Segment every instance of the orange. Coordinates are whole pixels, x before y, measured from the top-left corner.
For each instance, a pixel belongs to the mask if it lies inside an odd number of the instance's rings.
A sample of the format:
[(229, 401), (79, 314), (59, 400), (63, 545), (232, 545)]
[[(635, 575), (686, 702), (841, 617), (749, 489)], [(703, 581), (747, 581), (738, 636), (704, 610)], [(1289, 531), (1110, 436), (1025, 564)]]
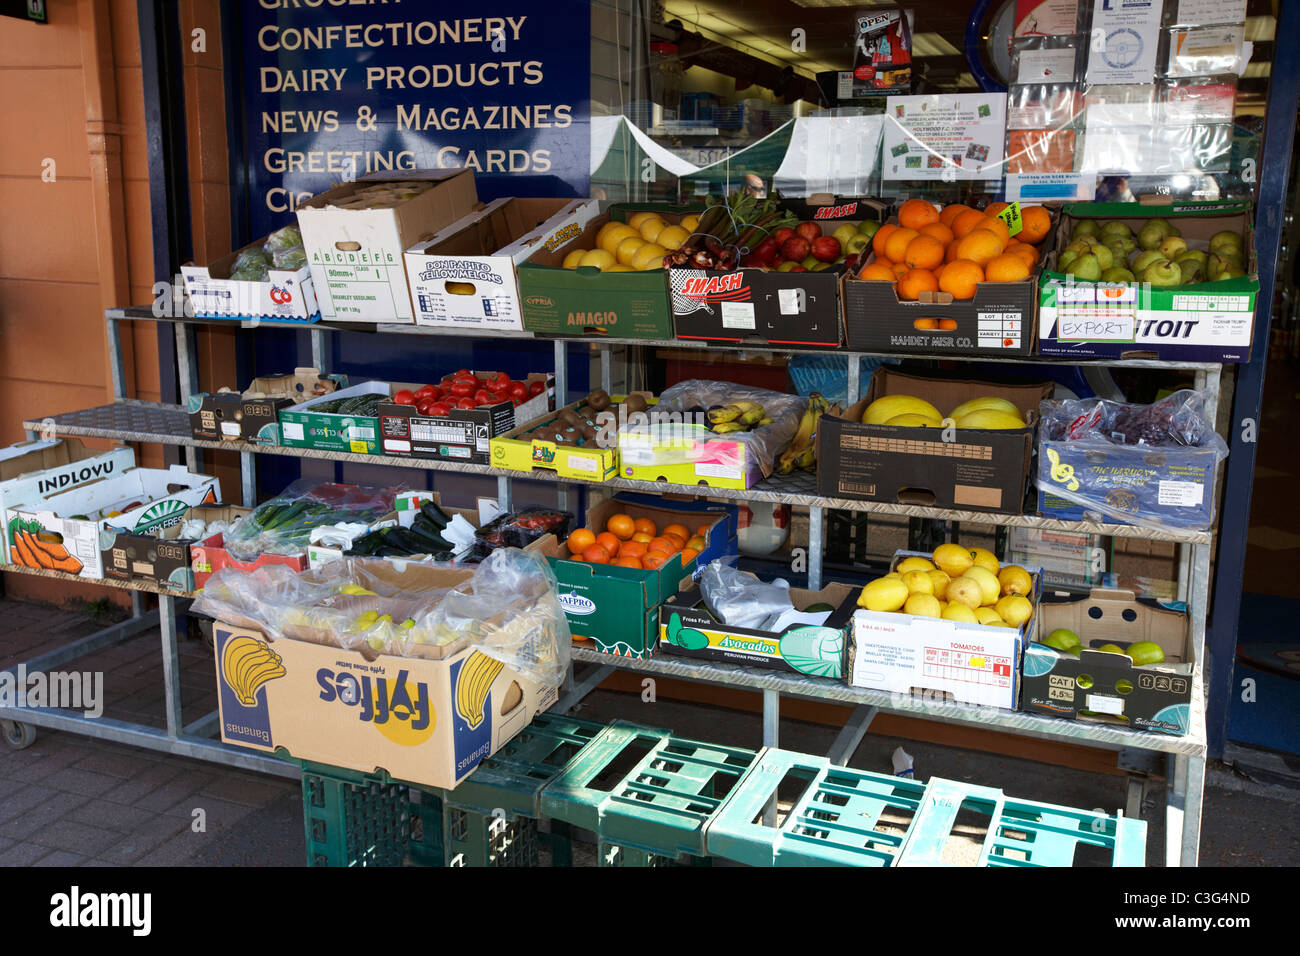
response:
[(908, 267), (903, 263), (894, 263), (890, 265), (896, 280), (901, 278), (908, 271)]
[(899, 208), (897, 217), (901, 226), (919, 231), (925, 226), (939, 221), (939, 212), (932, 203), (922, 199), (908, 199)]
[(1010, 204), (1000, 201), (990, 204), (984, 211), (987, 216), (995, 216), (1002, 211), (1008, 208)]
[(703, 524), (696, 529), (696, 535), (697, 535), (703, 538), (707, 538), (710, 529), (714, 526), (712, 522)]
[(607, 530), (623, 540), (631, 539), (634, 533), (638, 530), (633, 519), (625, 513), (619, 513), (612, 516), (607, 522)]
[(996, 234), (984, 229), (976, 229), (958, 242), (957, 247), (957, 258), (968, 260), (982, 266), (1002, 253), (1003, 244)]
[(641, 563), (643, 568), (653, 570), (659, 568), (671, 558), (671, 555), (659, 551), (655, 551), (648, 554), (643, 558)]
[(943, 260), (944, 246), (939, 240), (931, 236), (919, 235), (908, 244), (902, 261), (913, 269), (932, 269), (941, 264)]
[(647, 547), (647, 551), (657, 551), (667, 554), (671, 554), (680, 550), (673, 539), (661, 536), (653, 540)]
[(1029, 277), (1031, 270), (1030, 266), (1019, 256), (1012, 254), (1002, 254), (989, 261), (985, 268), (986, 281), (1005, 282), (1020, 281)]
[(675, 535), (681, 538), (683, 543), (692, 536), (685, 526), (679, 523), (674, 523), (667, 526), (663, 529), (663, 535)]
[(655, 536), (655, 534), (637, 531), (630, 540), (644, 544), (648, 544)]
[(916, 330), (938, 330), (938, 320), (934, 318), (919, 318), (914, 321), (913, 325)]
[(621, 546), (621, 540), (610, 532), (606, 531), (601, 533), (596, 536), (596, 544), (603, 548), (608, 554), (612, 555), (617, 554)]
[(641, 570), (643, 567), (640, 558), (632, 557), (621, 557), (621, 556), (609, 562), (611, 565)]
[(945, 251), (945, 264), (951, 262), (957, 258), (957, 254), (958, 242), (955, 240), (949, 243)]
[(704, 550), (706, 543), (705, 537), (697, 533), (686, 542), (686, 549), (692, 549), (698, 552)]
[(674, 533), (665, 532), (663, 537), (674, 543), (675, 547), (674, 550), (680, 550), (685, 547), (686, 539)]
[(884, 281), (894, 281), (895, 277), (892, 269), (882, 260), (876, 260), (866, 266), (859, 274), (860, 278), (867, 280)]
[(974, 297), (977, 284), (984, 280), (984, 272), (979, 264), (965, 259), (957, 259), (945, 267), (940, 285), (940, 289), (953, 295), (956, 300), (968, 300)]
[(598, 544), (593, 544), (584, 550), (582, 554), (582, 560), (593, 563), (608, 563), (610, 558), (610, 553)]
[(924, 226), (920, 231), (922, 235), (929, 236), (936, 239), (945, 246), (949, 243), (953, 241), (955, 237), (951, 229), (947, 225), (937, 222)]
[(1009, 229), (1004, 221), (994, 216), (986, 216), (984, 220), (975, 227), (977, 229), (986, 229), (993, 232), (999, 236), (1003, 247), (1011, 241)]
[(567, 547), (571, 554), (580, 554), (587, 548), (596, 542), (595, 534), (586, 528), (580, 528), (572, 532), (567, 540)]
[(647, 551), (647, 546), (639, 542), (631, 541), (626, 541), (621, 544), (618, 554), (619, 558), (635, 558), (639, 560)]
[(982, 223), (985, 216), (983, 212), (971, 209), (966, 209), (955, 217), (952, 222), (947, 223), (957, 239), (961, 239)]
[(896, 288), (899, 299), (907, 301), (916, 301), (921, 292), (926, 291), (933, 292), (939, 289), (938, 283), (933, 273), (927, 269), (909, 269), (898, 282)]
[(1004, 250), (1004, 254), (1020, 256), (1031, 269), (1037, 264), (1038, 258), (1038, 251), (1034, 246), (1021, 242), (1013, 240)]
[(910, 242), (919, 235), (918, 231), (908, 228), (901, 228), (891, 234), (885, 243), (884, 255), (894, 263), (903, 263), (906, 250)]
[(1018, 236), (1021, 241), (1033, 244), (1040, 242), (1047, 236), (1051, 228), (1051, 219), (1050, 214), (1044, 207), (1038, 206), (1021, 207), (1022, 228)]
[(636, 533), (647, 533), (653, 537), (657, 532), (656, 525), (651, 519), (645, 518), (636, 518), (634, 524)]
[(956, 203), (944, 207), (939, 214), (939, 219), (940, 223), (951, 228), (956, 217), (962, 213), (971, 209), (968, 205)]
[(872, 247), (874, 254), (878, 257), (886, 257), (885, 248), (885, 244), (891, 235), (900, 230), (897, 225), (889, 224), (880, 227), (874, 235), (872, 241)]
[(696, 558), (699, 554), (699, 550), (691, 548), (688, 548), (681, 551), (680, 556), (683, 567), (684, 567)]
[(939, 329), (945, 331), (955, 331), (959, 325), (955, 319), (950, 319), (946, 318), (939, 321)]

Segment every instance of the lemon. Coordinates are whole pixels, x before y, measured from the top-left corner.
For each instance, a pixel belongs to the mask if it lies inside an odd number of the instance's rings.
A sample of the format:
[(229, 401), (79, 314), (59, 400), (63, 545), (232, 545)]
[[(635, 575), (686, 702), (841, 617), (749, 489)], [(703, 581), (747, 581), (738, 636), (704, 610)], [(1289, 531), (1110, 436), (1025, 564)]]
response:
[(631, 265), (636, 255), (647, 243), (638, 234), (634, 233), (625, 238), (619, 243), (614, 251), (618, 264)]
[(946, 543), (939, 546), (933, 553), (933, 559), (935, 564), (952, 578), (958, 577), (965, 573), (974, 563), (969, 550), (955, 543)]
[(858, 598), (858, 605), (872, 611), (896, 611), (903, 607), (909, 596), (908, 590), (902, 581), (886, 578), (881, 578), (866, 584)]
[(983, 593), (978, 581), (965, 575), (952, 578), (946, 589), (946, 595), (950, 605), (959, 604), (972, 610), (982, 605)]
[(974, 624), (979, 623), (973, 610), (964, 604), (954, 602), (950, 602), (946, 607), (941, 615), (944, 620)]
[(939, 601), (931, 595), (922, 593), (913, 593), (908, 598), (903, 608), (905, 614), (938, 618), (942, 617), (942, 609)]
[(658, 235), (667, 228), (667, 224), (660, 218), (656, 216), (642, 221), (638, 229), (642, 237), (648, 242), (656, 242)]
[(1096, 649), (1099, 650), (1097, 651), (1121, 654), (1126, 653), (1119, 646), (1113, 643), (1107, 643)]
[(1027, 595), (1033, 592), (1033, 582), (1031, 577), (1025, 569), (1015, 565), (1010, 565), (1001, 569), (998, 573), (998, 577), (1003, 595), (1017, 594), (1022, 595)]
[(947, 573), (941, 570), (936, 569), (931, 571), (926, 572), (932, 583), (933, 591), (934, 595), (941, 600), (946, 600), (946, 592), (951, 579)]
[(990, 410), (999, 411), (1020, 418), (1021, 414), (1019, 409), (1012, 403), (1005, 399), (989, 396), (982, 396), (964, 402), (955, 408), (949, 413), (949, 417), (957, 420), (972, 412), (979, 410)]
[(1045, 645), (1063, 651), (1077, 655), (1081, 645), (1081, 640), (1075, 632), (1065, 628), (1057, 628), (1048, 634), (1041, 642)]
[(598, 243), (599, 248), (614, 254), (623, 240), (638, 236), (637, 231), (625, 224), (618, 224), (606, 232), (599, 238)]
[(984, 568), (994, 575), (998, 575), (1000, 570), (1000, 563), (994, 554), (986, 549), (980, 548), (973, 548), (970, 553), (974, 565)]
[(645, 271), (662, 268), (663, 258), (668, 254), (668, 250), (653, 242), (647, 242), (636, 255), (630, 264), (636, 271)]
[(694, 233), (698, 227), (699, 217), (695, 215), (690, 215), (683, 217), (680, 221), (680, 226), (689, 233)]
[(994, 609), (990, 607), (981, 607), (973, 610), (979, 624), (987, 626), (1003, 625), (1004, 623), (1000, 617)]
[(883, 424), (893, 427), (941, 427), (943, 422), (939, 419), (931, 418), (921, 414), (909, 413), (896, 416)]
[(622, 264), (616, 264), (608, 267), (603, 270), (605, 272), (632, 272), (637, 271), (630, 266)]
[(670, 250), (679, 249), (689, 238), (690, 232), (679, 226), (668, 226), (658, 233), (654, 241)]
[(580, 261), (588, 250), (582, 249), (574, 249), (565, 256), (561, 266), (566, 269), (576, 269)]
[(899, 563), (895, 569), (899, 574), (904, 574), (910, 571), (919, 571), (928, 572), (934, 570), (935, 566), (928, 560), (924, 558), (916, 556), (909, 556)]
[(966, 429), (993, 429), (997, 430), (1022, 429), (1027, 427), (1026, 423), (1018, 414), (1014, 415), (999, 410), (983, 409), (977, 409), (956, 420), (956, 427)]
[[(969, 569), (962, 577), (975, 580), (981, 589), (981, 604), (987, 606), (995, 604), (1000, 594), (1000, 586), (995, 575), (983, 567), (977, 565)], [(952, 584), (949, 584), (949, 591), (951, 594)]]
[(995, 609), (1001, 618), (1013, 627), (1018, 627), (1030, 619), (1033, 614), (1033, 607), (1030, 601), (1021, 595), (1008, 595), (999, 599), (995, 605)]
[(904, 395), (889, 395), (875, 400), (864, 412), (862, 422), (866, 424), (885, 424), (891, 419), (904, 414), (919, 414), (929, 419), (942, 420), (942, 416), (934, 406), (920, 398)]
[(902, 574), (902, 582), (907, 588), (910, 593), (919, 593), (929, 595), (933, 595), (933, 584), (927, 573), (923, 571), (910, 571)]
[(593, 249), (585, 253), (579, 261), (579, 266), (594, 266), (602, 271), (612, 265), (616, 264), (614, 256), (609, 252), (603, 249)]
[(662, 218), (657, 212), (649, 211), (643, 211), (632, 214), (628, 219), (627, 224), (633, 228), (639, 230), (641, 224), (648, 219), (660, 219), (662, 222)]

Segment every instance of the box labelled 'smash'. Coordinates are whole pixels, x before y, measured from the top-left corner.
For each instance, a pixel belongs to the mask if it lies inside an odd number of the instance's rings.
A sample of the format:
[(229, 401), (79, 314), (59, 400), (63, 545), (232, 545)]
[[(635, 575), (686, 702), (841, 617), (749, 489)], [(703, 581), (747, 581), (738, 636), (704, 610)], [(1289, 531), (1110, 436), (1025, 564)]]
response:
[(539, 248), (557, 248), (581, 233), (587, 223), (599, 212), (596, 200), (521, 198), (500, 198), (445, 227), (431, 239), (422, 240), (404, 252), (416, 324), (428, 327), (520, 331), (523, 325), (516, 266)]
[(297, 206), (297, 217), (322, 318), (332, 322), (414, 323), (403, 253), (416, 242), (473, 211), (478, 199), (471, 169), (372, 173), (355, 181), (341, 184)]

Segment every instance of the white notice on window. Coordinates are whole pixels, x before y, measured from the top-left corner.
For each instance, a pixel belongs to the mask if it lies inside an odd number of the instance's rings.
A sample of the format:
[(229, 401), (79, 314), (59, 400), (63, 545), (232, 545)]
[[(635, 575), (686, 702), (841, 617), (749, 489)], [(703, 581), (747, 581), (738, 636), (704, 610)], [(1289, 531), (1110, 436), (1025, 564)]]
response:
[(1246, 17), (1247, 5), (1246, 0), (1179, 0), (1178, 7), (1177, 23), (1181, 25), (1206, 25), (1224, 23), (1243, 23)]
[(1019, 55), (1017, 77), (1016, 82), (1020, 84), (1048, 83), (1053, 84), (1069, 83), (1073, 81), (1077, 50), (1073, 48), (1058, 49), (1022, 50)]
[(740, 302), (720, 302), (723, 328), (752, 330), (756, 330), (754, 307), (752, 303)]
[(1202, 505), (1204, 488), (1201, 484), (1195, 482), (1160, 480), (1158, 488), (1158, 504), (1163, 506), (1180, 507), (1196, 507)]
[(1108, 84), (1151, 83), (1154, 79), (1162, 4), (1153, 0), (1094, 0), (1092, 38), (1089, 50), (1086, 80), (1089, 85)]

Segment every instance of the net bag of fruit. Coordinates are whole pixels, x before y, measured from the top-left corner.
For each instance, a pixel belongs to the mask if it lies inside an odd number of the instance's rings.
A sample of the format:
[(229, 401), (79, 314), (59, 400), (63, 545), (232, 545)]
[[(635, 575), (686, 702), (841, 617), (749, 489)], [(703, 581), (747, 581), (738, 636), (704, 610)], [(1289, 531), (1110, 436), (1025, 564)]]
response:
[(1060, 511), (1074, 505), (1083, 519), (1120, 522), (1149, 527), (1203, 530), (1213, 526), (1217, 464), (1229, 454), (1226, 442), (1216, 433), (1203, 392), (1184, 389), (1146, 406), (1094, 399), (1042, 402), (1037, 483), (1040, 493), (1040, 511), (1049, 516), (1077, 517)]

